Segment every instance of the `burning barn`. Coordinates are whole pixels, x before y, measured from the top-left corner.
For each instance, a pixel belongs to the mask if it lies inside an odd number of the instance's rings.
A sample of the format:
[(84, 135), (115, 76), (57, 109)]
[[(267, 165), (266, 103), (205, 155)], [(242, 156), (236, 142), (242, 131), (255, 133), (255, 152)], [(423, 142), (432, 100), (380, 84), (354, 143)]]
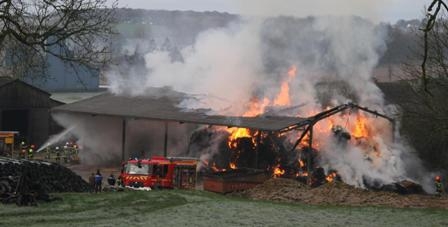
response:
[[(91, 137), (101, 143), (113, 143), (114, 147), (106, 150), (96, 149), (93, 145), (88, 152), (95, 153), (107, 152), (113, 153), (122, 160), (133, 156), (132, 152), (136, 149), (134, 142), (130, 142), (136, 135), (127, 135), (144, 126), (140, 121), (149, 121), (156, 122), (155, 130), (146, 130), (146, 143), (157, 142), (163, 144), (163, 155), (183, 155), (198, 157), (201, 161), (199, 169), (205, 176), (204, 187), (214, 191), (226, 192), (250, 187), (263, 181), (268, 177), (282, 177), (293, 178), (311, 185), (317, 185), (338, 179), (356, 186), (379, 188), (405, 179), (399, 169), (394, 173), (387, 172), (401, 167), (394, 158), (393, 135), (395, 124), (393, 119), (376, 111), (351, 103), (341, 105), (312, 113), (308, 117), (284, 116), (281, 113), (301, 106), (291, 107), (287, 98), (282, 98), (281, 91), (275, 101), (255, 99), (248, 105), (248, 111), (242, 116), (227, 116), (210, 114), (210, 109), (186, 109), (181, 107), (189, 95), (162, 88), (153, 88), (150, 95), (140, 96), (104, 94), (78, 102), (54, 108), (53, 113), (57, 121), (69, 128), (73, 123), (80, 124), (85, 123), (84, 130), (90, 131), (99, 130), (94, 123), (101, 117), (114, 118), (115, 122), (115, 141), (101, 141), (101, 136), (107, 132), (96, 131)], [(170, 145), (170, 141), (177, 140), (176, 129), (186, 124), (195, 125), (191, 130), (187, 131), (189, 138), (185, 147), (181, 149)], [(156, 140), (149, 140), (153, 133), (163, 134)], [(88, 150), (91, 144), (81, 142), (81, 146)], [(75, 117), (84, 121), (73, 121)]]

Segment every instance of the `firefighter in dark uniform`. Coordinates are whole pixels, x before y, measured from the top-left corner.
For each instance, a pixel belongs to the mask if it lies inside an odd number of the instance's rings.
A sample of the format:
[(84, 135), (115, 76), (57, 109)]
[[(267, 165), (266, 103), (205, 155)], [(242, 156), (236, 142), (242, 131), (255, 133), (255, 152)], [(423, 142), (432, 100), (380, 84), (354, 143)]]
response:
[(26, 157), (27, 147), (24, 141), (22, 141), (20, 145), (20, 149), (19, 158), (24, 159)]
[(443, 185), (441, 181), (441, 177), (440, 176), (436, 176), (435, 179), (435, 185), (436, 191), (436, 195), (440, 197), (442, 195), (443, 191)]
[(50, 147), (47, 147), (45, 148), (46, 156), (45, 158), (48, 160), (50, 160), (51, 156), (50, 151)]
[(28, 159), (33, 159), (34, 153), (34, 145), (31, 145), (28, 150)]
[(55, 149), (56, 151), (56, 158), (55, 159), (57, 163), (60, 163), (60, 161), (61, 156), (60, 151), (58, 145)]

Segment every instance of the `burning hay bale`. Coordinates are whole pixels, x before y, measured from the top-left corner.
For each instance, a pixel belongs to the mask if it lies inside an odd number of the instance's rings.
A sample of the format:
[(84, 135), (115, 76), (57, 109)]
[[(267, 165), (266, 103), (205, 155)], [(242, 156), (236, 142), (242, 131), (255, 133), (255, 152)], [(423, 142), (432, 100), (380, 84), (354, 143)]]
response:
[(35, 161), (19, 160), (7, 158), (0, 158), (0, 191), (2, 202), (7, 203), (15, 202), (19, 205), (34, 205), (37, 198), (46, 201), (51, 200), (47, 193), (58, 192), (84, 192), (88, 191), (90, 187), (88, 183), (84, 181), (81, 177), (77, 175), (70, 170), (60, 165), (52, 163), (39, 161)]

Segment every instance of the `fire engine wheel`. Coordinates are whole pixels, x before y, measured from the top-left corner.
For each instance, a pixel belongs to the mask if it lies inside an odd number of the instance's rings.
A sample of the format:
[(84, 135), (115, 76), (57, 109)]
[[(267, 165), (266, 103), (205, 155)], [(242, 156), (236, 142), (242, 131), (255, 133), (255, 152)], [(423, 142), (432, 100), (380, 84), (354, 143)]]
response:
[(1, 181), (0, 182), (0, 194), (2, 194), (6, 193), (11, 192), (12, 189), (8, 181), (4, 180), (3, 180)]

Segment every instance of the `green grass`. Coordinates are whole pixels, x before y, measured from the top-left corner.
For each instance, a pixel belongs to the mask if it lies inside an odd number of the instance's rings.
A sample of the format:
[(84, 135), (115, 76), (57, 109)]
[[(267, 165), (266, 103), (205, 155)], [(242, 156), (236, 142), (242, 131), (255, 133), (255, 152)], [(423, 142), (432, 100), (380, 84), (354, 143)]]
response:
[(399, 209), (378, 207), (317, 206), (261, 201), (254, 201), (200, 191), (163, 190), (146, 192), (124, 192), (93, 194), (85, 193), (71, 193), (59, 194), (64, 200), (47, 203), (40, 203), (38, 207), (18, 207), (14, 205), (0, 205), (0, 226), (158, 226), (314, 226), (448, 226), (448, 210), (426, 209)]

